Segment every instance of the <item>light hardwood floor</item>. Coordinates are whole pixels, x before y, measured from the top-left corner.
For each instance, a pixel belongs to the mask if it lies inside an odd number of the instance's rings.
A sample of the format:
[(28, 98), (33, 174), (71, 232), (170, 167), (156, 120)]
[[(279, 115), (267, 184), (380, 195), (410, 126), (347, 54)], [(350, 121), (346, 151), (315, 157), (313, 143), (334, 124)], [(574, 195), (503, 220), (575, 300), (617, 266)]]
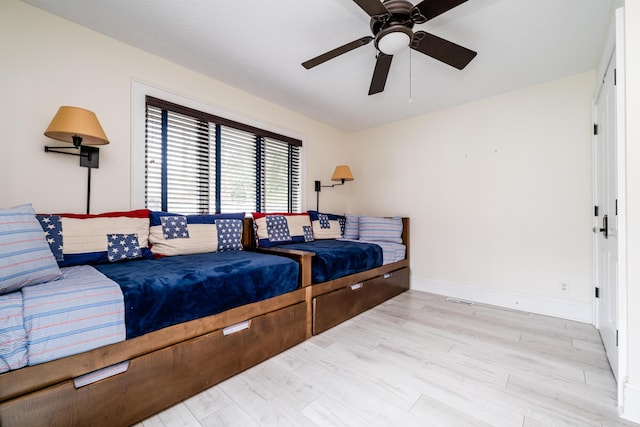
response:
[(161, 413), (139, 423), (136, 427), (193, 426), (582, 426), (637, 426), (616, 416), (616, 386), (597, 330), (586, 324), (479, 304), (467, 305), (448, 302), (444, 297), (416, 291), (409, 291)]

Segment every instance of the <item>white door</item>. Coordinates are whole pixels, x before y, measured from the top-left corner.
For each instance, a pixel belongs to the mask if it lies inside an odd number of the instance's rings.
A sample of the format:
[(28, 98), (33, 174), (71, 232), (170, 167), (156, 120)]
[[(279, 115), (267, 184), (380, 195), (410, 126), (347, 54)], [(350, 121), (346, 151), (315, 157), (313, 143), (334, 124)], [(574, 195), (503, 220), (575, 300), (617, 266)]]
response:
[(618, 235), (617, 206), (616, 99), (615, 72), (615, 54), (610, 63), (596, 102), (596, 121), (595, 152), (596, 156), (595, 167), (595, 193), (597, 216), (597, 224), (595, 228), (596, 280), (597, 291), (596, 326), (600, 332), (613, 373), (617, 376), (618, 362), (617, 334), (618, 328), (618, 308), (617, 304), (618, 282)]

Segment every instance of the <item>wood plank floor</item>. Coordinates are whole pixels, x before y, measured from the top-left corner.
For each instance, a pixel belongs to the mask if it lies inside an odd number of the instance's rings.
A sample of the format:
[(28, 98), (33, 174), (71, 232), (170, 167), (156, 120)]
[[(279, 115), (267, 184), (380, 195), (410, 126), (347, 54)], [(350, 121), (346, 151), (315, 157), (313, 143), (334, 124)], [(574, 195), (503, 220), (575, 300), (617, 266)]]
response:
[(610, 426), (638, 426), (616, 417), (616, 387), (598, 332), (586, 324), (479, 304), (469, 305), (448, 302), (444, 297), (416, 291), (409, 291), (161, 413), (139, 423), (136, 427), (211, 426)]

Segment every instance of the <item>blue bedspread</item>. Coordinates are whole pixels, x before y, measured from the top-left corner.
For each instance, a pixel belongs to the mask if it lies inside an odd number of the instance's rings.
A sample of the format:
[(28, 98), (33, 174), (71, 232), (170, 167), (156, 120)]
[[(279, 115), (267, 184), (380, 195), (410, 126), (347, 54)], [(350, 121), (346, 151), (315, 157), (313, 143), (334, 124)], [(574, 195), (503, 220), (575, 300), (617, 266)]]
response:
[(127, 340), (164, 327), (219, 313), (231, 308), (273, 297), (297, 289), (299, 265), (289, 258), (243, 251), (230, 251), (167, 257), (142, 261), (135, 260), (95, 266), (100, 271), (120, 285), (124, 294)]
[(280, 247), (314, 252), (316, 254), (312, 259), (312, 283), (319, 283), (368, 270), (382, 265), (383, 261), (383, 256), (381, 247), (375, 244), (341, 240), (334, 240), (317, 240), (310, 242), (289, 244), (278, 246)]

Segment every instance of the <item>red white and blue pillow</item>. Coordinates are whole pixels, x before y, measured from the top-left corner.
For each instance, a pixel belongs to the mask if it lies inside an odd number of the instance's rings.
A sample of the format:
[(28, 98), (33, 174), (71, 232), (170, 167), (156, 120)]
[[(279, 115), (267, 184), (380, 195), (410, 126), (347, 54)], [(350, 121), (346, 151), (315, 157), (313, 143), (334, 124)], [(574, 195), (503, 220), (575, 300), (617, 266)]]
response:
[(317, 211), (311, 210), (308, 213), (310, 217), (312, 225), (314, 239), (320, 240), (321, 239), (337, 239), (342, 238), (345, 228), (346, 220), (345, 216), (326, 213), (321, 213)]
[(314, 240), (310, 218), (307, 213), (271, 213), (267, 214), (254, 212), (253, 215), (257, 247), (271, 247), (289, 243), (302, 243)]
[[(149, 210), (145, 209), (138, 210), (110, 212), (98, 214), (73, 214), (65, 213), (54, 215), (60, 217), (62, 236), (62, 260), (58, 259), (58, 265), (62, 267), (87, 264), (91, 265), (111, 262), (108, 255), (108, 234), (137, 234), (139, 243), (141, 259), (151, 259), (153, 255), (150, 250), (148, 241), (149, 231)], [(44, 218), (50, 215), (39, 215)]]
[(242, 250), (242, 230), (245, 212), (225, 214), (182, 215), (174, 213), (153, 211), (150, 215), (150, 224), (149, 239), (152, 246), (153, 254), (157, 256), (168, 256), (234, 250)]

